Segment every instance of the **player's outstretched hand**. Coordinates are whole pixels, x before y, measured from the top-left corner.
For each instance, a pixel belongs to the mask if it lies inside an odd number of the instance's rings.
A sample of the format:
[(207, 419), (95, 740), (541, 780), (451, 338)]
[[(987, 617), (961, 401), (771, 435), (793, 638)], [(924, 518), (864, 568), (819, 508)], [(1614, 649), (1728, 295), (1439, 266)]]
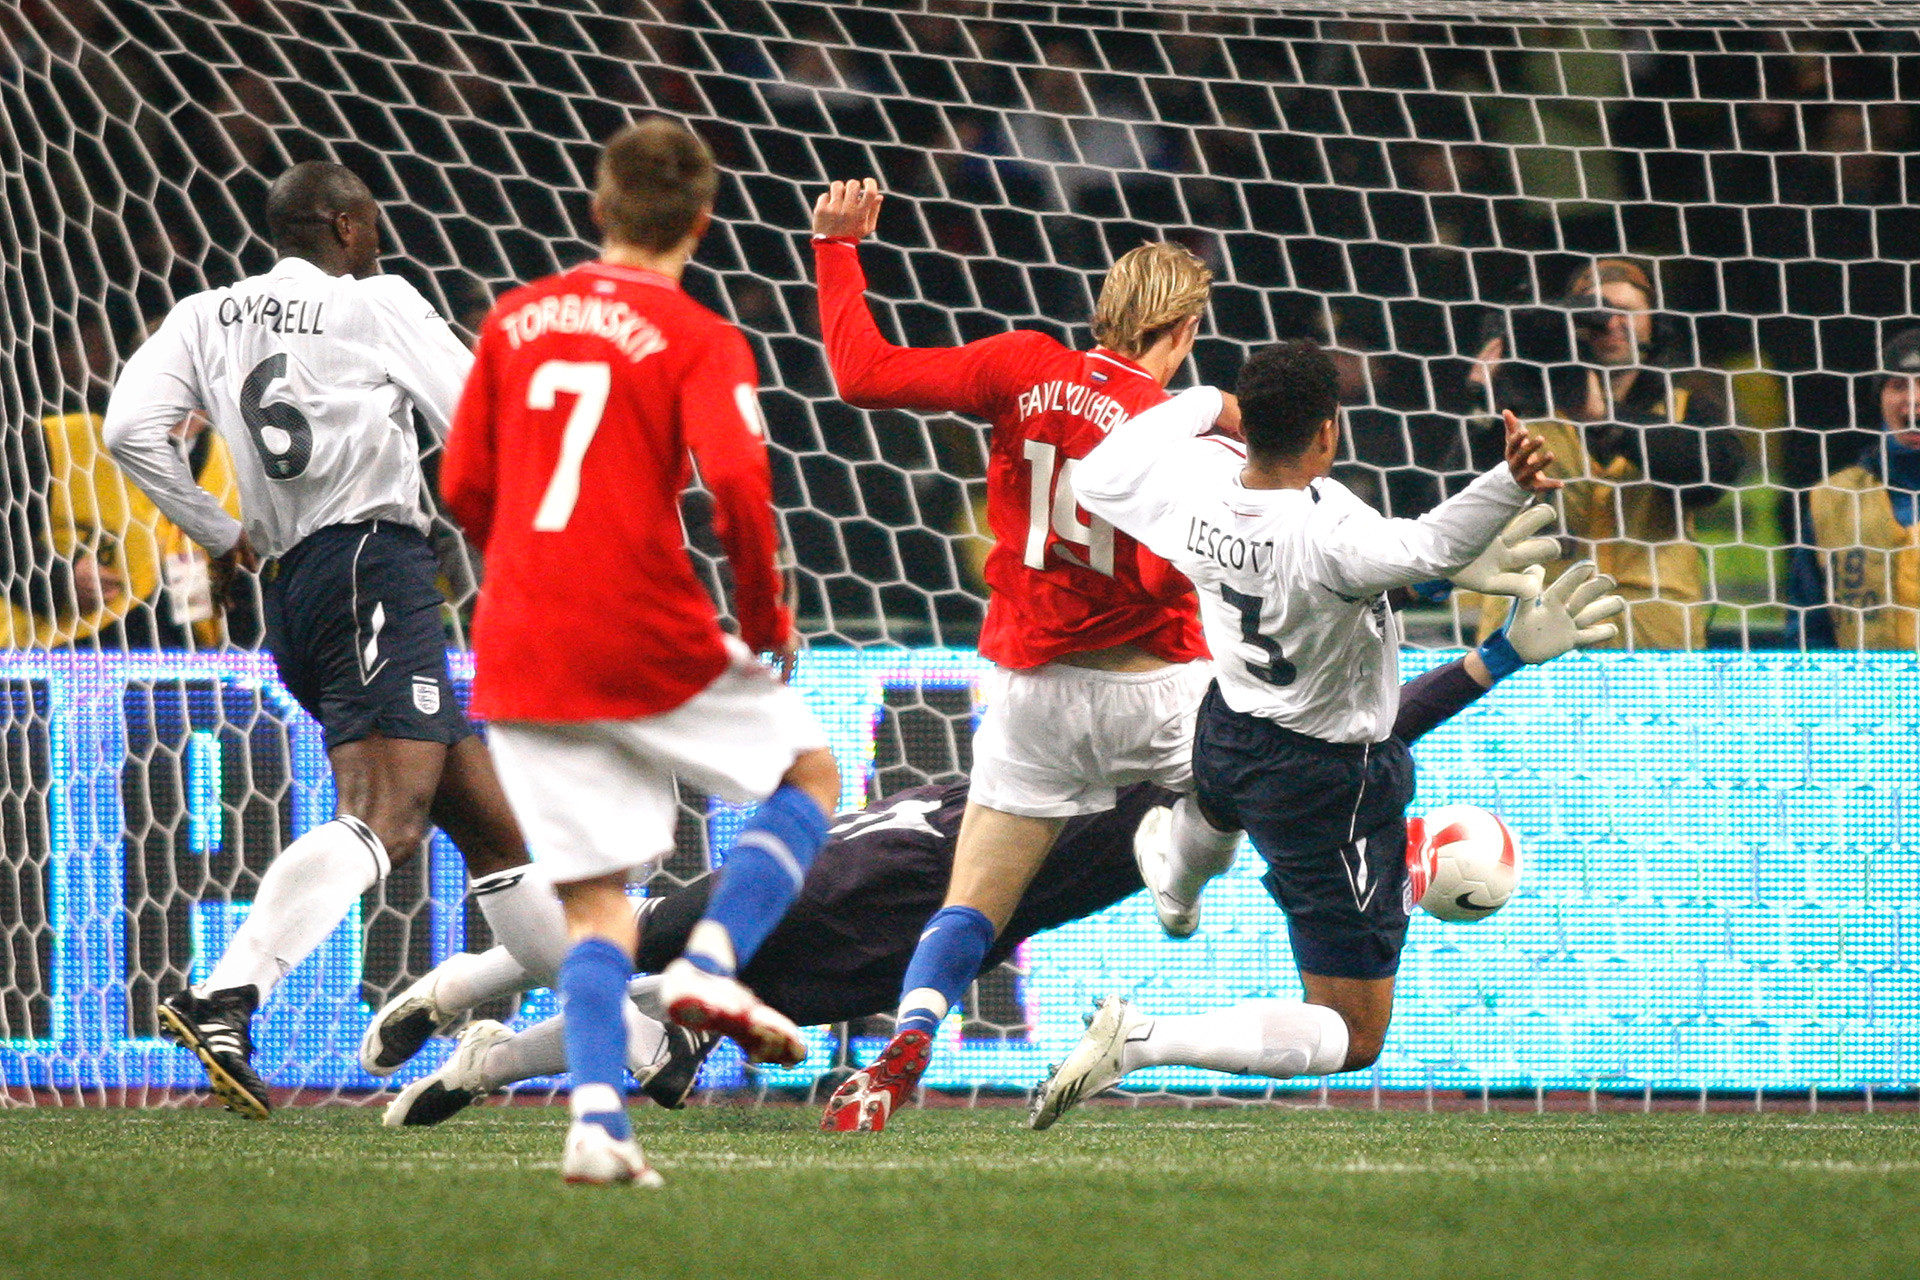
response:
[(1584, 648), (1613, 639), (1619, 634), (1616, 626), (1606, 620), (1625, 611), (1625, 600), (1617, 594), (1609, 594), (1616, 583), (1610, 576), (1599, 574), (1593, 562), (1583, 561), (1572, 566), (1544, 592), (1518, 600), (1505, 629), (1508, 641), (1526, 664), (1543, 663), (1577, 648)]
[(1545, 565), (1560, 555), (1557, 538), (1535, 536), (1554, 522), (1556, 514), (1552, 507), (1543, 503), (1530, 506), (1512, 519), (1484, 552), (1450, 579), (1456, 587), (1486, 594), (1516, 596), (1540, 593), (1539, 579), (1525, 572), (1528, 568)]
[(1511, 409), (1503, 412), (1505, 427), (1505, 456), (1513, 479), (1523, 487), (1537, 493), (1544, 493), (1562, 487), (1562, 481), (1548, 476), (1546, 472), (1556, 459), (1543, 437), (1523, 426)]
[(262, 561), (243, 531), (235, 544), (226, 552), (210, 559), (208, 569), (213, 600), (224, 610), (234, 606), (233, 586), (239, 572), (253, 573), (258, 571)]
[(858, 240), (875, 232), (883, 198), (873, 178), (856, 181), (835, 181), (816, 199), (812, 219), (812, 233), (817, 236)]

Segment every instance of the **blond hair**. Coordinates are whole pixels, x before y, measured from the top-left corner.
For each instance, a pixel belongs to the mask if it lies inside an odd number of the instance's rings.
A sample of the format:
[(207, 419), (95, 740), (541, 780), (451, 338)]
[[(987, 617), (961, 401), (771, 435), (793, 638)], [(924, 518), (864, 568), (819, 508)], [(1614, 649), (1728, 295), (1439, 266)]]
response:
[(1144, 243), (1122, 256), (1108, 272), (1091, 320), (1094, 339), (1103, 347), (1132, 359), (1144, 353), (1169, 330), (1188, 318), (1202, 313), (1208, 303), (1212, 271), (1186, 247), (1170, 241)]
[(717, 175), (712, 154), (704, 141), (685, 126), (661, 116), (649, 116), (622, 129), (608, 141), (597, 168), (596, 199), (605, 230), (612, 239), (655, 252), (669, 251), (693, 231), (701, 215), (711, 207), (717, 190)]

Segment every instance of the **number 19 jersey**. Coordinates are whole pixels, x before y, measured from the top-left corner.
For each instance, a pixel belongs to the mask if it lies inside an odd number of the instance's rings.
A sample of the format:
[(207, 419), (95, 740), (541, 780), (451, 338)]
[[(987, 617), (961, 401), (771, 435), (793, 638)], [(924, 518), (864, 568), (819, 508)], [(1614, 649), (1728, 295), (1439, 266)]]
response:
[(1070, 654), (1130, 643), (1173, 664), (1207, 657), (1190, 584), (1165, 561), (1102, 519), (1085, 515), (1076, 504), (1071, 479), (1074, 468), (1115, 426), (1168, 398), (1159, 383), (1140, 366), (1110, 351), (1078, 352), (1039, 332), (1015, 330), (952, 348), (900, 348), (884, 342), (864, 301), (865, 277), (852, 243), (816, 239), (822, 330), (834, 377), (843, 398), (860, 407), (968, 413), (992, 422), (986, 490), (988, 521), (995, 540), (984, 570), (991, 593), (979, 647), (983, 655), (1002, 667), (1024, 670)]
[(781, 647), (791, 622), (780, 602), (770, 476), (752, 351), (738, 330), (688, 297), (675, 281), (653, 272), (594, 261), (504, 295), (482, 326), (475, 367), (459, 404), (439, 479), (446, 504), (485, 555), (485, 576), (472, 634), (477, 668), (472, 708), (489, 719), (553, 722), (641, 718), (676, 708), (710, 684), (730, 662), (712, 602), (688, 555), (678, 501), (695, 464), (714, 502), (714, 526), (732, 566), (741, 639), (756, 652)]
[(214, 498), (195, 484), (168, 433), (193, 411), (205, 412), (234, 458), (245, 529), (259, 554), (278, 557), (320, 527), (385, 519), (427, 531), (418, 444), (412, 416), (416, 409), (436, 436), (444, 435), (473, 356), (423, 296), (403, 278), (331, 276), (303, 258), (286, 257), (268, 272), (183, 299), (127, 363), (114, 389), (102, 434), (125, 471), (188, 536), (217, 553), (232, 547), (240, 529)]

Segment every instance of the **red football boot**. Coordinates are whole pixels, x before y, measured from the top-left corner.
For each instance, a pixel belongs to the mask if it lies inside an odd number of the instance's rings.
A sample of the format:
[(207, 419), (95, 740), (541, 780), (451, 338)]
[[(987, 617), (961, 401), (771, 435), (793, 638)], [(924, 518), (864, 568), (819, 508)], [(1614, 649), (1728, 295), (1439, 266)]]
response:
[(893, 1111), (907, 1100), (932, 1059), (932, 1038), (926, 1031), (914, 1030), (897, 1033), (870, 1065), (854, 1074), (835, 1091), (822, 1118), (821, 1129), (830, 1132), (878, 1132), (883, 1130)]

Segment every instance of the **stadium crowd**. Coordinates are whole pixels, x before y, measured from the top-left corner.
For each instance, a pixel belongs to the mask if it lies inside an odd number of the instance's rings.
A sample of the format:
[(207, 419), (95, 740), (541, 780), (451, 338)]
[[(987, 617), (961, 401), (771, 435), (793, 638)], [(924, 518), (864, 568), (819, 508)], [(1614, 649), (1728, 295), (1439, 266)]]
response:
[[(687, 283), (749, 333), (767, 377), (777, 490), (812, 629), (848, 638), (972, 643), (982, 618), (979, 581), (951, 535), (975, 535), (984, 458), (976, 433), (947, 419), (915, 432), (879, 431), (831, 398), (800, 240), (808, 195), (832, 172), (874, 171), (894, 197), (870, 269), (888, 323), (909, 343), (954, 343), (1016, 324), (1074, 339), (1090, 310), (1088, 283), (1133, 244), (1168, 233), (1194, 248), (1220, 280), (1196, 358), (1200, 378), (1220, 378), (1250, 344), (1310, 333), (1338, 349), (1348, 436), (1340, 475), (1396, 516), (1427, 511), (1498, 448), (1487, 411), (1500, 366), (1585, 365), (1587, 393), (1538, 401), (1570, 445), (1567, 535), (1602, 555), (1635, 602), (1625, 642), (1640, 648), (1913, 646), (1920, 573), (1915, 567), (1908, 279), (1898, 246), (1912, 242), (1913, 38), (1898, 31), (1727, 32), (1709, 52), (1681, 32), (1484, 26), (1459, 39), (1421, 27), (1228, 15), (1192, 18), (1090, 9), (1079, 26), (756, 0), (641, 0), (588, 16), (478, 2), (453, 31), (423, 2), (382, 20), (313, 6), (231, 5), (240, 21), (212, 21), (181, 9), (42, 0), (0, 13), (0, 91), (21, 131), (7, 160), (36, 274), (12, 277), (34, 320), (14, 343), (0, 402), (8, 424), (1, 554), (13, 646), (219, 645), (224, 638), (192, 601), (201, 575), (98, 448), (96, 413), (114, 371), (178, 296), (266, 268), (271, 254), (251, 224), (270, 175), (303, 158), (336, 157), (365, 174), (388, 211), (392, 260), (468, 332), (496, 289), (586, 256), (586, 171), (597, 143), (637, 108), (660, 108), (692, 118), (726, 170), (719, 221)], [(1569, 319), (1566, 352), (1487, 358), (1524, 323), (1556, 343), (1538, 308)], [(1422, 637), (1470, 640), (1484, 623), (1470, 600)], [(454, 595), (470, 596), (472, 575), (451, 536), (440, 538)], [(214, 442), (183, 433), (200, 467), (222, 466)]]

